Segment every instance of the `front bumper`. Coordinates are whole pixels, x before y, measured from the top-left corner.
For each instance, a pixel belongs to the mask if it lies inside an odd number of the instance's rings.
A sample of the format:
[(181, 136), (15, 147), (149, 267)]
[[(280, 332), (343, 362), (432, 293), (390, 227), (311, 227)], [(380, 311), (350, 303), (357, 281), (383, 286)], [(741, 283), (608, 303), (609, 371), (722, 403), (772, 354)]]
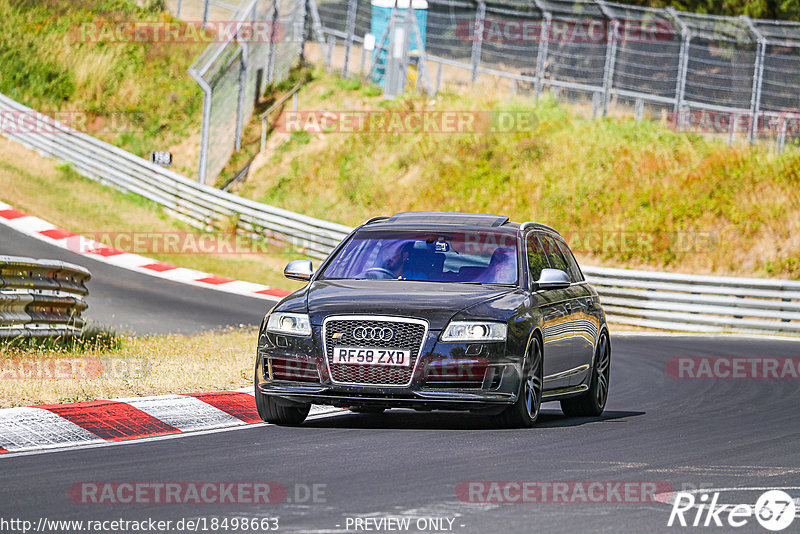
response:
[[(521, 358), (506, 354), (506, 343), (445, 343), (438, 340), (439, 331), (428, 331), (414, 369), (411, 382), (407, 387), (380, 385), (351, 385), (332, 382), (322, 346), (314, 341), (319, 338), (317, 331), (311, 338), (284, 338), (270, 334), (261, 334), (256, 365), (256, 378), (260, 392), (286, 404), (305, 403), (330, 405), (339, 407), (372, 406), (388, 408), (401, 407), (422, 410), (450, 410), (493, 411), (514, 403), (520, 390)], [(301, 379), (276, 373), (275, 369), (285, 369), (285, 362), (296, 362)]]

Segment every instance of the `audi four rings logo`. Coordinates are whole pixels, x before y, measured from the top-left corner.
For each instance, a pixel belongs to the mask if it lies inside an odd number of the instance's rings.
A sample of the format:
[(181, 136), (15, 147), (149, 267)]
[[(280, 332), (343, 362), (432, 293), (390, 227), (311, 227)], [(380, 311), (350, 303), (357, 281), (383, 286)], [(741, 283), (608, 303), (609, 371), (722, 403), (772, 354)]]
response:
[(394, 336), (394, 332), (391, 328), (385, 327), (358, 327), (354, 329), (352, 334), (354, 339), (361, 341), (369, 340), (374, 341), (390, 341)]

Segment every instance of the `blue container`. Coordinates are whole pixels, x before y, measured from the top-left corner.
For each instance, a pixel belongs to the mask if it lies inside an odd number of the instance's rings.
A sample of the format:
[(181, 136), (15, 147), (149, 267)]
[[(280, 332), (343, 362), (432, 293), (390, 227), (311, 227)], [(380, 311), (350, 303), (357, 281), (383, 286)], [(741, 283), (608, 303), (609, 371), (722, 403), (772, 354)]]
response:
[[(379, 49), (381, 40), (389, 24), (393, 8), (398, 16), (404, 20), (409, 6), (409, 0), (371, 0), (371, 26), (370, 31), (376, 38), (376, 48), (372, 52), (374, 60), (377, 53), (377, 59), (372, 79), (381, 86), (384, 85), (386, 57), (387, 51)], [(411, 0), (417, 23), (417, 28), (424, 48), (426, 40), (427, 16), (428, 4), (426, 0)], [(418, 41), (409, 35), (410, 42), (409, 50), (412, 55), (419, 52)], [(384, 46), (388, 47), (391, 42), (391, 36), (386, 36), (387, 42)]]

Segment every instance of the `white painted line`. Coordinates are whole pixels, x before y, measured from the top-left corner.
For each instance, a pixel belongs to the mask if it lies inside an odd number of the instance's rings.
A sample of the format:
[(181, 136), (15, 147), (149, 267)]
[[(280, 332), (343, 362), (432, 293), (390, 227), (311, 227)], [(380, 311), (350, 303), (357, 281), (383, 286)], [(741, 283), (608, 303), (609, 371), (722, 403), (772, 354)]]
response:
[[(43, 409), (31, 407), (19, 407), (0, 410), (0, 447), (12, 452), (33, 449), (72, 446), (79, 444), (105, 442), (101, 438), (56, 414)], [(3, 456), (9, 453), (4, 453), (0, 455)]]

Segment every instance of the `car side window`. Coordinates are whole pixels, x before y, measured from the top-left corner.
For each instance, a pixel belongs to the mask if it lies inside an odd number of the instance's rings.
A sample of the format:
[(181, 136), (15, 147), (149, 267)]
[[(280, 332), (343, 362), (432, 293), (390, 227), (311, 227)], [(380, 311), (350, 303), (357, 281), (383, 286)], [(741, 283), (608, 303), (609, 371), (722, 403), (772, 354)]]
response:
[(562, 270), (569, 275), (569, 267), (561, 251), (557, 241), (551, 236), (546, 234), (541, 236), (545, 254), (549, 262), (550, 268)]
[(528, 234), (526, 241), (526, 250), (531, 282), (539, 280), (542, 269), (550, 267), (549, 266), (543, 247), (536, 233), (532, 232)]
[(569, 274), (572, 282), (580, 282), (585, 280), (575, 258), (568, 246), (565, 242), (558, 240), (561, 252), (567, 263), (569, 268), (568, 274)]

